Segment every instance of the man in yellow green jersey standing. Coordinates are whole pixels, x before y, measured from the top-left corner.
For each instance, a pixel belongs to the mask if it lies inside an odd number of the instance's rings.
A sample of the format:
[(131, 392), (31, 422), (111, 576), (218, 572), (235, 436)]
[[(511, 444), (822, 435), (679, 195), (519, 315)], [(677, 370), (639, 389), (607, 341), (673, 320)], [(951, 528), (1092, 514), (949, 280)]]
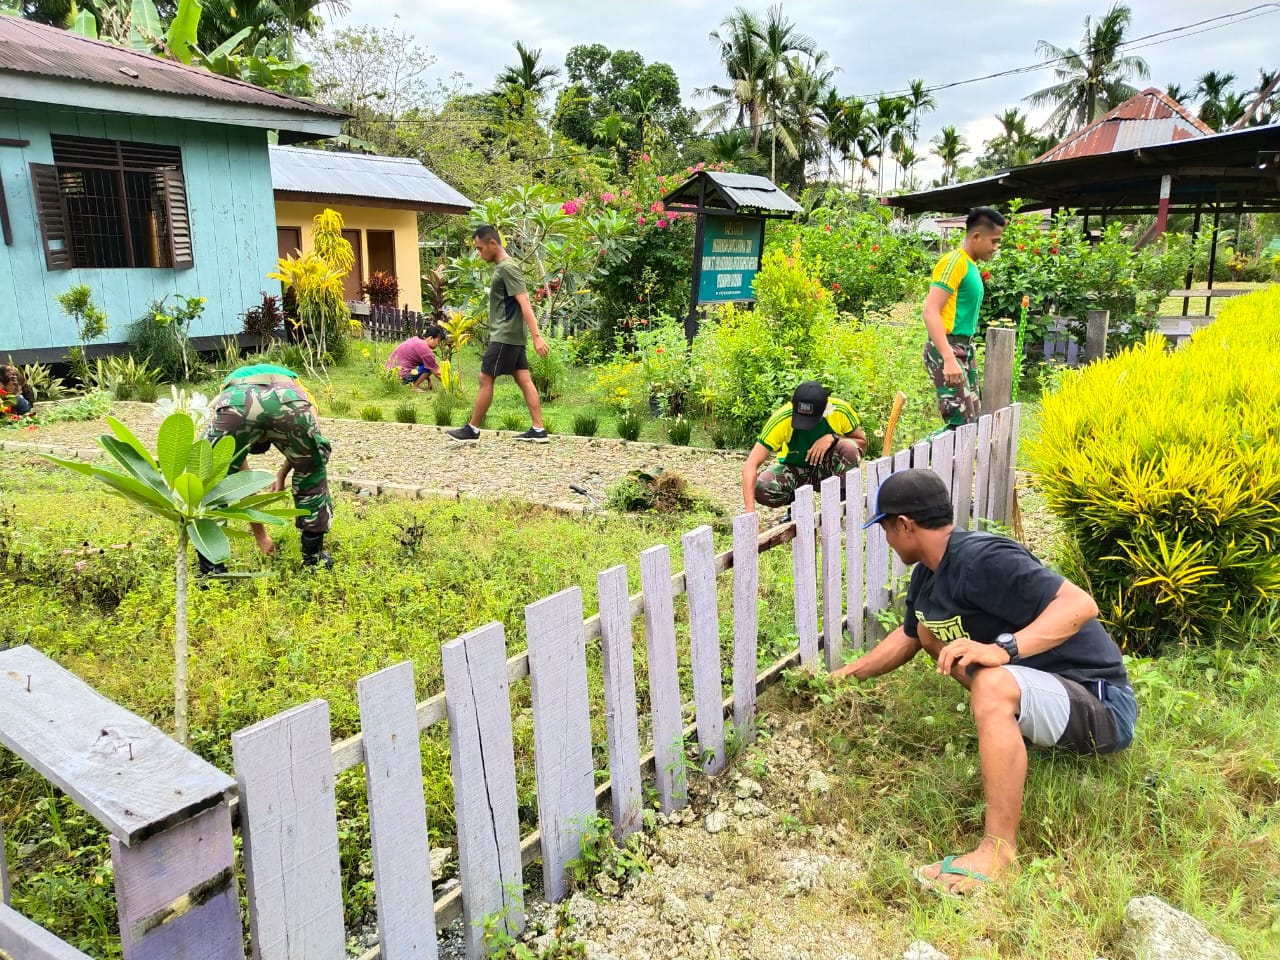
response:
[(977, 207), (967, 216), (965, 238), (961, 246), (942, 257), (933, 270), (930, 287), (924, 303), (923, 315), (928, 337), (924, 352), (924, 363), (936, 390), (939, 413), (947, 430), (976, 420), (979, 414), (979, 393), (973, 337), (976, 332), (984, 291), (982, 273), (977, 262), (990, 260), (997, 251), (1007, 219), (991, 207)]

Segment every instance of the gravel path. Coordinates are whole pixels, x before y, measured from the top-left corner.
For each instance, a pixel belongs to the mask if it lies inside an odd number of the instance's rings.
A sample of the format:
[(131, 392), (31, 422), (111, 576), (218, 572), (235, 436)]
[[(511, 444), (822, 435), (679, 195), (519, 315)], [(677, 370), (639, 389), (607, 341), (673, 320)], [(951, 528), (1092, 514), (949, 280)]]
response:
[[(584, 487), (598, 501), (632, 470), (680, 472), (695, 492), (708, 497), (718, 511), (731, 513), (741, 509), (740, 478), (744, 453), (621, 440), (556, 435), (546, 444), (515, 442), (511, 432), (485, 430), (478, 444), (460, 444), (444, 436), (444, 427), (326, 418), (321, 429), (334, 445), (329, 474), (343, 486), (408, 497), (430, 495), (516, 498), (578, 512), (589, 505), (587, 499), (570, 491), (570, 483)], [(0, 447), (55, 446), (88, 452), (98, 450), (97, 438), (106, 430), (104, 421), (46, 424), (29, 433), (0, 434)], [(124, 402), (114, 404), (112, 412), (152, 448), (160, 421), (149, 404)], [(259, 459), (266, 467), (274, 454)]]

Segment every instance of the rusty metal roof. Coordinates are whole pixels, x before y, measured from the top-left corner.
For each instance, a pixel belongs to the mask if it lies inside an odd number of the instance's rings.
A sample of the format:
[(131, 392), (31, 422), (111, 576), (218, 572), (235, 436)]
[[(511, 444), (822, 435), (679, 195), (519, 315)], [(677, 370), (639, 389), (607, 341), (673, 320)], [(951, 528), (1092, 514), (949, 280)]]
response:
[(475, 206), (472, 202), (415, 159), (329, 151), (296, 147), (270, 146), (269, 151), (273, 187), (279, 199), (340, 198), (375, 201), (381, 206), (449, 213), (466, 213)]
[(1115, 151), (1142, 148), (1210, 135), (1215, 132), (1174, 100), (1155, 88), (1147, 88), (1072, 135), (1034, 161), (1036, 163), (1109, 153)]
[(335, 119), (346, 117), (342, 112), (306, 99), (264, 89), (242, 81), (217, 75), (205, 70), (100, 41), (89, 39), (54, 27), (0, 14), (0, 74), (17, 73), (114, 86), (133, 90), (212, 100)]

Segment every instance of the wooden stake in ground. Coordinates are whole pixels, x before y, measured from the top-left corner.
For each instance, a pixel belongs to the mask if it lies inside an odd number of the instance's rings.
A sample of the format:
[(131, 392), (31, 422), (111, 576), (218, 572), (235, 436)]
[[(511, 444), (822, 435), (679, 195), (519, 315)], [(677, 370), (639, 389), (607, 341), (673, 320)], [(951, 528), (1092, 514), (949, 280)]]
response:
[(906, 401), (906, 396), (904, 392), (899, 391), (895, 397), (885, 431), (881, 454), (886, 457), (892, 453), (892, 443), (896, 425)]

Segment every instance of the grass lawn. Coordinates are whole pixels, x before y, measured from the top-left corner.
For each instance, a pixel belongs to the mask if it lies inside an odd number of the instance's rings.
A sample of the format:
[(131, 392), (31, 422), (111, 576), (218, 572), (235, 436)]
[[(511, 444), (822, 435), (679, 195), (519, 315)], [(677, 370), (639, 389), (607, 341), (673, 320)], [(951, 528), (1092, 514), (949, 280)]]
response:
[[(1262, 283), (1222, 281), (1215, 281), (1213, 288), (1217, 290), (1244, 290), (1251, 291), (1263, 289), (1270, 284)], [(1168, 297), (1161, 302), (1158, 312), (1159, 316), (1181, 316), (1184, 303), (1182, 298)], [(1205, 299), (1191, 298), (1188, 303), (1187, 315), (1191, 317), (1205, 317)], [(1209, 300), (1210, 309), (1208, 315), (1216, 316), (1223, 305), (1232, 299), (1218, 297)], [(1207, 284), (1201, 280), (1188, 289), (1205, 289)]]

